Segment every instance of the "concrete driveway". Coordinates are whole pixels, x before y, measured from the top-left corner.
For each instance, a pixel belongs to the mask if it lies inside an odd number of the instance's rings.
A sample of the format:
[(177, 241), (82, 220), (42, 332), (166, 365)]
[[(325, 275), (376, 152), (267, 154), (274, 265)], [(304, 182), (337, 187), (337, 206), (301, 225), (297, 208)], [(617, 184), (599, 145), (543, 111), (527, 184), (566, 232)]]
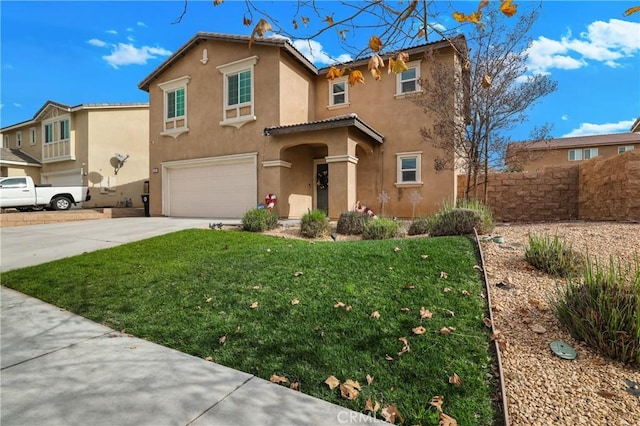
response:
[(108, 248), (127, 243), (190, 228), (208, 228), (210, 223), (222, 223), (226, 225), (240, 225), (241, 220), (232, 220), (152, 217), (134, 217), (126, 218), (82, 221), (40, 225), (0, 228), (0, 272), (36, 265), (92, 251)]

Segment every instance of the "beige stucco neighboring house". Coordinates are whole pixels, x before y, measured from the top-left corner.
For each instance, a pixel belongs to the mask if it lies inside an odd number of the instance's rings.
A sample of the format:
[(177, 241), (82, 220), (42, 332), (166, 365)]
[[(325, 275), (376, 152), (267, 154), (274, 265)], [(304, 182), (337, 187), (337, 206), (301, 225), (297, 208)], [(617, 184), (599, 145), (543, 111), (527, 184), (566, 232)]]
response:
[[(349, 85), (347, 74), (333, 80), (326, 79), (329, 68), (318, 69), (282, 37), (257, 39), (249, 48), (249, 37), (202, 32), (195, 35), (138, 85), (149, 93), (150, 115), (150, 209), (152, 215), (210, 217), (240, 217), (273, 193), (277, 198), (275, 209), (282, 218), (298, 218), (313, 208), (324, 209), (332, 219), (355, 207), (357, 201), (381, 215), (403, 217), (433, 213), (445, 199), (453, 199), (457, 191), (454, 171), (434, 171), (434, 158), (443, 154), (421, 139), (419, 129), (433, 120), (408, 98), (420, 90), (419, 79), (428, 75), (425, 52), (436, 49), (439, 60), (451, 67), (451, 72), (463, 75), (461, 63), (448, 41), (441, 41), (408, 49), (408, 71), (398, 75), (385, 73), (379, 82), (367, 70), (368, 58), (340, 65), (350, 70), (359, 70), (367, 77), (366, 84)], [(464, 44), (464, 37), (455, 40)]]
[(517, 171), (532, 171), (541, 170), (549, 166), (574, 165), (593, 158), (607, 158), (628, 151), (640, 148), (640, 133), (623, 133), (562, 138), (540, 141), (510, 143), (507, 148), (506, 163), (509, 169)]
[[(149, 108), (148, 103), (107, 103), (70, 106), (48, 100), (35, 114), (33, 119), (0, 129), (3, 142), (2, 176), (14, 175), (30, 175), (37, 183), (59, 185), (89, 185), (91, 192), (91, 200), (84, 203), (82, 207), (139, 207), (143, 205), (141, 197), (149, 174), (149, 128), (148, 124)], [(15, 160), (10, 164), (5, 156), (5, 149), (10, 150), (14, 155), (32, 159), (34, 164), (18, 164)]]

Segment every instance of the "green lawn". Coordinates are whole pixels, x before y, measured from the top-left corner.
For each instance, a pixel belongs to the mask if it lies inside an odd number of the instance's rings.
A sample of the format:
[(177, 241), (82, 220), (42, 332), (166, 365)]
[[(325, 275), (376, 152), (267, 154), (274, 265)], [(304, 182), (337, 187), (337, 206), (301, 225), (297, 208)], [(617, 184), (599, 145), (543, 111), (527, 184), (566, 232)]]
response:
[[(369, 397), (383, 406), (396, 405), (408, 424), (437, 424), (437, 413), (428, 401), (435, 395), (444, 395), (443, 411), (463, 425), (490, 425), (499, 417), (491, 403), (497, 387), (492, 372), (494, 362), (489, 351), (489, 332), (482, 320), (487, 313), (481, 277), (474, 265), (478, 263), (474, 242), (465, 237), (419, 238), (376, 241), (310, 242), (235, 231), (187, 230), (51, 263), (1, 274), (2, 284), (104, 324), (202, 358), (212, 357), (215, 362), (268, 379), (275, 373), (288, 379), (299, 384), (301, 391), (360, 412)], [(355, 379), (363, 386), (359, 396), (352, 401), (341, 398), (339, 388), (331, 390), (324, 382), (331, 374), (340, 380)], [(433, 312), (431, 319), (421, 319), (421, 306)], [(448, 384), (454, 372), (461, 378), (461, 386)], [(399, 338), (406, 337), (410, 350), (399, 356), (404, 344)], [(420, 336), (411, 331), (421, 325), (427, 330)], [(442, 327), (455, 327), (449, 335), (441, 334)], [(367, 385), (367, 375), (374, 378)], [(371, 317), (377, 310), (379, 318)], [(341, 301), (345, 307), (335, 307)]]

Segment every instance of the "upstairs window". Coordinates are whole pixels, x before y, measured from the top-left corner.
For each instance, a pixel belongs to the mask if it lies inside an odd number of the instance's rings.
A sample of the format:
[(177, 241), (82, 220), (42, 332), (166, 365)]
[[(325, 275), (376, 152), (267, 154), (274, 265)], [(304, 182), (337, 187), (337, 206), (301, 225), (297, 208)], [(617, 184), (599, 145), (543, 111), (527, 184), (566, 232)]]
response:
[(36, 145), (37, 141), (36, 128), (33, 127), (29, 129), (30, 139), (29, 141), (30, 145)]
[(329, 81), (329, 107), (340, 107), (349, 105), (348, 88), (347, 78), (342, 78), (334, 81)]
[(217, 67), (218, 71), (223, 74), (223, 115), (220, 125), (230, 125), (238, 128), (250, 121), (255, 121), (254, 109), (255, 105), (254, 100), (254, 69), (258, 59), (257, 55)]
[(189, 75), (159, 84), (158, 86), (163, 92), (164, 103), (163, 116), (163, 130), (160, 134), (171, 136), (176, 138), (181, 134), (189, 131), (187, 124), (187, 85), (190, 80)]
[(9, 136), (7, 135), (3, 135), (3, 148), (9, 148)]
[(632, 145), (630, 146), (622, 146), (618, 147), (618, 152), (619, 154), (622, 153), (633, 150), (634, 148), (634, 146)]
[(20, 131), (16, 133), (16, 148), (21, 148), (22, 146), (22, 132)]
[(410, 93), (419, 92), (420, 90), (419, 82), (420, 76), (420, 61), (415, 61), (407, 63), (408, 70), (396, 75), (396, 96), (401, 96)]
[(70, 139), (70, 122), (68, 118), (58, 120), (46, 122), (44, 125), (44, 140), (45, 144), (55, 142), (66, 141)]

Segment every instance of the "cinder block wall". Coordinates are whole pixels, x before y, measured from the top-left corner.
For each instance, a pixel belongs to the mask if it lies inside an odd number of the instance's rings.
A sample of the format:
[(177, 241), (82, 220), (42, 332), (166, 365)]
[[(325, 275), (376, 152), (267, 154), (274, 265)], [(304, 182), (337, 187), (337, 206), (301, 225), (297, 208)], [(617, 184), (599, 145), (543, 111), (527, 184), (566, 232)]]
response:
[(580, 165), (579, 172), (579, 219), (590, 220), (640, 221), (640, 151), (633, 150), (609, 158), (605, 160), (587, 161)]
[[(488, 190), (488, 203), (492, 210), (496, 221), (515, 222), (559, 221), (570, 220), (596, 220), (640, 221), (640, 151), (628, 151), (628, 152), (604, 159), (596, 158), (573, 166), (549, 167), (537, 172), (493, 173), (489, 175)], [(459, 176), (458, 189), (458, 196), (463, 198), (466, 185), (466, 176)], [(482, 181), (477, 194), (482, 194)]]

